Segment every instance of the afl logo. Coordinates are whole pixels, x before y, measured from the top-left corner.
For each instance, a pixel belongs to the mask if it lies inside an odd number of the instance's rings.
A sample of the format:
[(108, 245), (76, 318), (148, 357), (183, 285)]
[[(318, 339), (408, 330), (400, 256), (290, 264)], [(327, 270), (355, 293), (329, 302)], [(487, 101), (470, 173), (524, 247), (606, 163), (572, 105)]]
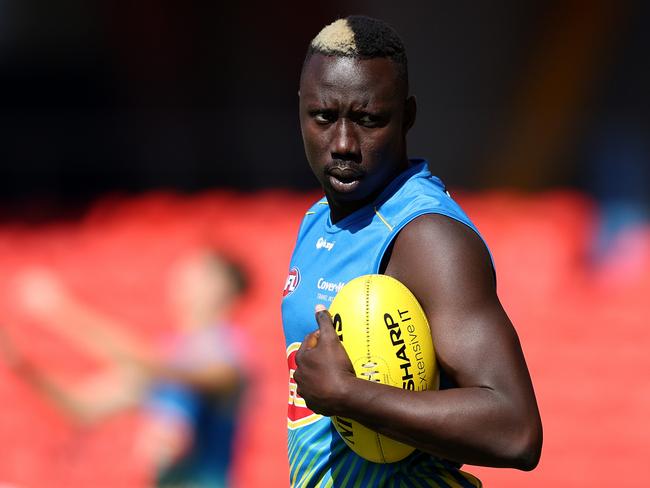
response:
[(301, 344), (296, 342), (291, 344), (287, 348), (287, 358), (289, 370), (289, 386), (288, 409), (287, 421), (289, 429), (296, 429), (310, 424), (319, 420), (322, 416), (313, 412), (307, 407), (304, 399), (297, 394), (297, 385), (293, 377), (293, 375), (297, 367), (295, 360), (296, 354)]
[(300, 271), (296, 266), (290, 269), (285, 285), (283, 293), (283, 297), (285, 297), (292, 293), (299, 286), (300, 280)]

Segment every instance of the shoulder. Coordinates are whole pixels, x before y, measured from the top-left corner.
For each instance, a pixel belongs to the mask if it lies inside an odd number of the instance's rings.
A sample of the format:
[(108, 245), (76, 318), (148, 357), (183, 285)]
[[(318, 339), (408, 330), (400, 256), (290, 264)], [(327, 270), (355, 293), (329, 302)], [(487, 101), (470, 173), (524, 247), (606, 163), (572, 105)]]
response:
[(329, 209), (328, 203), (326, 198), (322, 197), (310, 206), (308, 210), (305, 212), (305, 216), (321, 214), (328, 211)]
[(415, 253), (414, 257), (426, 258), (445, 261), (459, 257), (476, 259), (480, 263), (490, 264), (490, 256), (486, 246), (482, 239), (473, 227), (454, 218), (439, 213), (428, 213), (416, 217), (403, 227), (396, 237), (393, 255), (401, 255), (400, 251), (406, 250)]
[(386, 273), (398, 279), (411, 289), (419, 299), (431, 300), (438, 296), (447, 296), (458, 294), (470, 295), (474, 292), (494, 292), (494, 274), (490, 255), (484, 242), (473, 228), (453, 218), (439, 214), (424, 214), (414, 219), (401, 229), (395, 240), (391, 253), (387, 260)]
[[(401, 185), (392, 196), (380, 205), (379, 209), (387, 218), (396, 231), (401, 233), (405, 226), (419, 229), (423, 226), (413, 221), (429, 214), (438, 214), (461, 222), (476, 231), (475, 227), (464, 211), (446, 190), (444, 183), (423, 167), (422, 171), (418, 172)], [(445, 222), (446, 219), (426, 219), (425, 227), (433, 225), (437, 222)]]
[(323, 197), (310, 206), (308, 210), (303, 214), (298, 231), (298, 239), (313, 226), (323, 222), (326, 220), (329, 213), (329, 208), (328, 203), (325, 197)]

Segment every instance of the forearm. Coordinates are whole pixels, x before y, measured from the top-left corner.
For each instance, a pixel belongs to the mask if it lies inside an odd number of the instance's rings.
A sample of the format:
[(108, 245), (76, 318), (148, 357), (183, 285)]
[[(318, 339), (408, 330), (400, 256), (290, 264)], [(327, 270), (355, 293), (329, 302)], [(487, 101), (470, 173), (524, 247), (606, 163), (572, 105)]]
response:
[(242, 382), (242, 376), (239, 370), (234, 366), (227, 364), (220, 364), (208, 365), (199, 369), (187, 369), (179, 368), (163, 364), (157, 364), (150, 374), (157, 379), (181, 383), (197, 390), (209, 393), (225, 393), (233, 390)]
[(98, 393), (90, 392), (86, 394), (79, 390), (71, 388), (59, 383), (30, 367), (26, 367), (20, 375), (37, 390), (54, 404), (59, 410), (63, 414), (73, 422), (83, 424), (91, 424), (137, 403), (136, 395), (127, 393), (127, 386), (118, 388), (116, 393), (115, 388), (95, 388)]
[(532, 469), (538, 460), (541, 434), (535, 419), (530, 419), (505, 396), (490, 388), (478, 387), (457, 388), (439, 391), (413, 392), (354, 378), (350, 383), (350, 392), (339, 403), (334, 414), (358, 421), (372, 429), (437, 456), (457, 462), (498, 467), (513, 467), (521, 469)]
[(60, 309), (58, 314), (51, 316), (48, 321), (53, 326), (62, 334), (82, 348), (96, 355), (122, 361), (127, 361), (140, 363), (149, 361), (149, 354), (145, 345), (132, 335), (125, 332), (130, 327), (118, 321), (96, 309), (86, 304), (76, 300), (68, 300)]

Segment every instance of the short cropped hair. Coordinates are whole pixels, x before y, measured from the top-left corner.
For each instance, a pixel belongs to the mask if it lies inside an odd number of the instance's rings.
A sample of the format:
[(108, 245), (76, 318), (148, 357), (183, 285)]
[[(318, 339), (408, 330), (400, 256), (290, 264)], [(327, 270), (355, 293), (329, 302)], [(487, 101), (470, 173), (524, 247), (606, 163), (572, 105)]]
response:
[(359, 59), (388, 58), (395, 62), (399, 78), (404, 81), (408, 91), (408, 65), (406, 53), (402, 40), (395, 30), (388, 24), (382, 20), (360, 15), (353, 15), (338, 20), (324, 27), (311, 42), (308, 48), (303, 65), (303, 68), (314, 54), (319, 54), (327, 56), (338, 56)]
[(247, 292), (249, 287), (249, 283), (248, 276), (243, 266), (239, 261), (234, 259), (228, 254), (212, 249), (207, 249), (205, 256), (207, 263), (212, 271), (216, 273), (225, 272), (232, 288), (233, 298), (239, 298)]

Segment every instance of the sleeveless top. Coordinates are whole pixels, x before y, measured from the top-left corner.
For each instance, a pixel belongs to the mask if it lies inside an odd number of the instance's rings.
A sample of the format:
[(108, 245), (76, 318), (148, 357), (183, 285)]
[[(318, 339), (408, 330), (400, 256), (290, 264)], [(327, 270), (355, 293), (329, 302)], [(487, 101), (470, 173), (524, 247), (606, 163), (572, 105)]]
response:
[(432, 213), (444, 215), (463, 223), (478, 233), (477, 229), (445, 189), (440, 179), (431, 175), (425, 160), (411, 160), (411, 166), (395, 178), (373, 202), (333, 224), (326, 199), (316, 202), (305, 215), (300, 227), (283, 294), (282, 315), (289, 374), (288, 417), (288, 448), (291, 487), (416, 487), (481, 487), (480, 480), (460, 470), (459, 465), (417, 450), (399, 463), (378, 464), (365, 460), (349, 449), (336, 431), (329, 417), (316, 414), (307, 408), (304, 400), (296, 394), (296, 384), (293, 379), (296, 352), (305, 336), (317, 328), (314, 313), (315, 304), (328, 305), (346, 282), (361, 275), (379, 272), (383, 257), (395, 237), (404, 226), (420, 215)]

